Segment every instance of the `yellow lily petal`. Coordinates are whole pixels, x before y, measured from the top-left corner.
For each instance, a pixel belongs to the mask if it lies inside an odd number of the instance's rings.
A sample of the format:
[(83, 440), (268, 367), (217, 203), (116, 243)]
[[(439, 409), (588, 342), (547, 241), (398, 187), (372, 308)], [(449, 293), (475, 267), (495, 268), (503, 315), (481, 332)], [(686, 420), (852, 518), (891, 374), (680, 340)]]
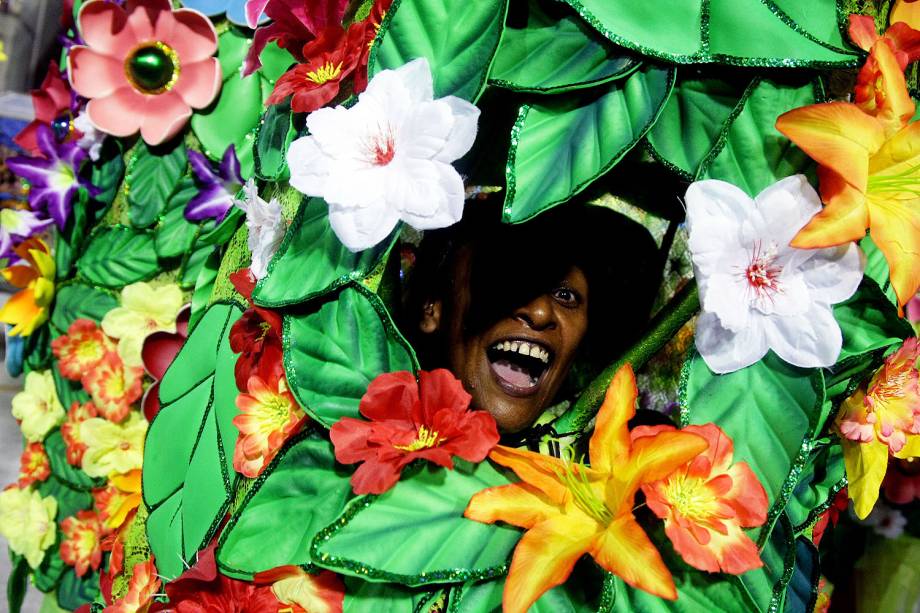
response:
[(704, 437), (689, 432), (675, 430), (661, 432), (653, 437), (642, 437), (633, 442), (632, 453), (630, 467), (634, 469), (641, 482), (648, 482), (662, 479), (709, 448), (709, 443)]
[(903, 307), (920, 290), (920, 198), (916, 198), (911, 201), (888, 200), (883, 202), (874, 202), (870, 208), (872, 226), (871, 233), (873, 240), (884, 255), (889, 265), (891, 284), (898, 298), (899, 306)]
[(497, 463), (512, 469), (522, 480), (539, 490), (551, 499), (555, 504), (560, 505), (564, 503), (567, 493), (565, 486), (559, 480), (558, 475), (563, 468), (563, 462), (556, 458), (525, 450), (511, 448), (499, 445), (491, 451), (488, 457)]
[(893, 455), (899, 459), (920, 458), (920, 435), (908, 435), (905, 446), (898, 452)]
[(46, 249), (45, 250), (37, 249), (30, 249), (29, 251), (35, 263), (35, 265), (42, 278), (53, 280), (55, 276), (56, 269), (55, 262)]
[(863, 238), (870, 221), (864, 193), (851, 186), (836, 173), (824, 167), (819, 167), (818, 172), (821, 194), (826, 206), (803, 227), (790, 243), (792, 247), (806, 249), (831, 247)]
[(897, 0), (889, 16), (889, 22), (892, 24), (902, 21), (914, 29), (920, 30), (920, 4), (913, 2), (906, 2), (903, 0)]
[(887, 470), (888, 460), (888, 447), (883, 442), (875, 441), (865, 443), (855, 442), (845, 438), (841, 438), (847, 477), (849, 484), (848, 488), (849, 496), (854, 502), (854, 510), (859, 518), (863, 519), (868, 516), (878, 499), (880, 487)]
[(885, 140), (884, 125), (877, 119), (863, 112), (853, 103), (833, 102), (802, 107), (786, 112), (777, 119), (776, 128), (819, 164), (830, 168), (858, 190), (865, 191), (869, 175), (868, 166), (869, 157), (881, 147)]
[(670, 572), (665, 565), (654, 545), (633, 517), (629, 515), (618, 519), (612, 523), (596, 541), (591, 553), (597, 563), (608, 571), (617, 575), (630, 585), (665, 599), (673, 600), (677, 599), (677, 592)]
[(512, 485), (493, 487), (476, 493), (471, 499), (464, 513), (466, 518), (485, 523), (493, 523), (498, 520), (523, 528), (530, 528), (554, 514), (558, 513), (558, 507), (537, 489), (525, 483), (517, 483)]
[(628, 455), (630, 439), (627, 423), (635, 414), (635, 403), (638, 393), (634, 373), (630, 364), (625, 364), (617, 372), (607, 389), (604, 401), (598, 413), (594, 432), (589, 443), (589, 452), (592, 468), (601, 472), (609, 472)]
[(10, 297), (0, 310), (0, 321), (15, 326), (9, 333), (13, 336), (28, 335), (48, 317), (45, 313), (43, 318), (44, 310), (38, 307), (35, 302), (33, 289), (24, 289)]
[(879, 39), (872, 47), (870, 55), (858, 75), (855, 100), (858, 107), (865, 112), (876, 117), (883, 123), (887, 136), (894, 134), (907, 124), (915, 110), (915, 105), (908, 92), (904, 73), (888, 41)]

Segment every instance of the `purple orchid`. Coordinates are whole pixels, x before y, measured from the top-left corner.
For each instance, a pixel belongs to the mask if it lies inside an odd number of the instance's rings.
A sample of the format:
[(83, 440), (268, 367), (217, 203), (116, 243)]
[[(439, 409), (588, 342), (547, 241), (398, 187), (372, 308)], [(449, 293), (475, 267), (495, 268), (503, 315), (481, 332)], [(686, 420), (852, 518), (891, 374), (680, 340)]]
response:
[(9, 258), (14, 257), (13, 247), (24, 239), (45, 231), (53, 222), (49, 219), (43, 219), (33, 212), (28, 210), (4, 208), (0, 210), (0, 258)]
[(195, 151), (188, 151), (189, 161), (199, 187), (199, 193), (188, 202), (184, 214), (188, 221), (199, 221), (209, 218), (214, 218), (219, 224), (233, 205), (234, 197), (244, 183), (240, 173), (240, 165), (235, 153), (234, 145), (230, 145), (225, 152), (220, 163), (217, 173), (213, 171), (210, 163), (205, 156)]
[(7, 160), (7, 167), (29, 183), (29, 201), (32, 210), (47, 213), (59, 228), (63, 230), (72, 211), (74, 196), (80, 188), (85, 189), (92, 197), (101, 191), (79, 176), (79, 168), (87, 156), (86, 152), (73, 142), (58, 144), (50, 126), (43, 124), (38, 126), (36, 133), (38, 148), (44, 157), (34, 157), (18, 156)]

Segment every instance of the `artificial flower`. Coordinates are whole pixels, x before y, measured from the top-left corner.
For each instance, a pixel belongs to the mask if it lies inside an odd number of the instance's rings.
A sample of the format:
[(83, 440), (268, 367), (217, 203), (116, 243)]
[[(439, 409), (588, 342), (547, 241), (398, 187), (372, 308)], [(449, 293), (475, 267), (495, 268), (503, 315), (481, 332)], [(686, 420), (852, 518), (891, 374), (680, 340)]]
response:
[(45, 125), (39, 125), (36, 131), (37, 144), (44, 157), (16, 157), (6, 160), (7, 167), (29, 183), (29, 202), (32, 210), (47, 213), (60, 229), (64, 229), (71, 214), (73, 206), (73, 199), (81, 188), (91, 195), (97, 195), (100, 191), (78, 175), (87, 154), (75, 142), (59, 143), (54, 138), (51, 128)]
[(74, 321), (69, 327), (66, 334), (60, 336), (52, 341), (51, 345), (54, 356), (58, 359), (58, 365), (62, 375), (67, 379), (78, 381), (91, 372), (106, 356), (115, 349), (115, 345), (94, 321), (80, 318)]
[(920, 334), (920, 292), (909, 301), (905, 307), (905, 315), (914, 329), (916, 334)]
[(73, 120), (73, 127), (80, 132), (81, 136), (76, 140), (76, 144), (87, 153), (90, 159), (95, 162), (100, 159), (102, 147), (106, 135), (95, 127), (92, 123), (86, 111), (82, 110)]
[(897, 504), (906, 504), (920, 498), (920, 458), (908, 458), (906, 459), (892, 459), (882, 485), (885, 496), (890, 502)]
[(877, 32), (874, 18), (868, 15), (850, 14), (849, 19), (849, 25), (848, 32), (852, 42), (865, 51), (870, 51), (879, 40), (883, 40), (894, 53), (902, 72), (911, 63), (920, 58), (920, 32), (914, 29), (907, 23), (893, 21), (888, 29), (880, 37)]
[(138, 563), (134, 565), (126, 594), (116, 602), (104, 608), (103, 613), (147, 613), (153, 603), (153, 596), (158, 593), (162, 583), (158, 577), (153, 558)]
[(270, 584), (273, 594), (281, 604), (297, 606), (309, 613), (342, 613), (345, 587), (340, 577), (331, 571), (323, 570), (317, 574), (308, 573), (298, 566), (289, 565), (254, 574), (253, 580), (258, 585)]
[(0, 275), (14, 286), (22, 289), (8, 299), (0, 310), (0, 321), (14, 326), (6, 333), (11, 336), (29, 336), (48, 319), (50, 306), (55, 292), (54, 284), (56, 269), (55, 262), (46, 243), (39, 238), (30, 237), (14, 248), (14, 252), (24, 263), (15, 264), (0, 270)]
[(20, 457), (20, 470), (17, 484), (21, 488), (26, 488), (35, 483), (46, 480), (51, 474), (49, 459), (46, 452), (43, 444), (39, 442), (28, 443)]
[(280, 315), (275, 311), (259, 307), (252, 302), (252, 294), (256, 281), (248, 267), (231, 274), (229, 278), (237, 291), (246, 298), (250, 306), (232, 326), (229, 335), (230, 348), (239, 355), (235, 365), (235, 378), (238, 390), (245, 393), (247, 383), (250, 377), (257, 374), (265, 380), (281, 367), (282, 353), (281, 335), (282, 321)]
[(90, 477), (108, 477), (114, 473), (125, 474), (141, 467), (143, 459), (143, 446), (148, 423), (139, 413), (132, 412), (125, 422), (117, 424), (103, 418), (92, 418), (80, 423), (80, 435), (87, 448), (83, 458), (82, 468)]
[(269, 262), (281, 243), (287, 227), (279, 202), (273, 197), (268, 203), (260, 197), (257, 188), (253, 179), (249, 179), (243, 189), (244, 198), (234, 200), (236, 206), (245, 212), (248, 231), (248, 247), (251, 253), (251, 260), (250, 269), (256, 279), (261, 279), (267, 274)]
[(375, 0), (367, 18), (361, 24), (364, 29), (363, 43), (362, 44), (363, 48), (358, 65), (355, 71), (354, 84), (353, 88), (355, 93), (363, 92), (366, 89), (368, 81), (368, 64), (371, 47), (379, 31), (387, 11), (388, 11), (393, 0)]
[(789, 240), (821, 207), (818, 195), (801, 174), (777, 182), (752, 199), (736, 186), (717, 180), (698, 181), (689, 187), (686, 196), (689, 243), (703, 309), (697, 324), (696, 346), (706, 363), (714, 372), (723, 373), (743, 368), (761, 359), (770, 348), (788, 363), (804, 367), (831, 366), (836, 360), (842, 347), (842, 335), (830, 306), (852, 296), (861, 281), (863, 265), (858, 247), (853, 242), (836, 248), (806, 250), (788, 247)]
[(98, 569), (102, 558), (101, 540), (103, 529), (98, 515), (95, 511), (81, 510), (74, 516), (66, 518), (61, 525), (63, 536), (60, 548), (61, 559), (67, 564), (74, 567), (74, 571), (78, 577), (83, 576), (90, 569), (94, 570)]
[(151, 422), (160, 409), (158, 390), (160, 383), (167, 369), (181, 349), (188, 335), (188, 326), (191, 312), (191, 308), (189, 304), (180, 311), (176, 319), (176, 329), (175, 333), (163, 332), (156, 332), (148, 336), (144, 341), (142, 349), (142, 360), (144, 369), (154, 382), (148, 387), (144, 393), (141, 404), (146, 419)]
[(776, 127), (819, 164), (818, 173), (821, 196), (826, 206), (804, 226), (792, 240), (791, 245), (798, 248), (821, 248), (847, 244), (864, 236), (867, 228), (889, 265), (891, 282), (901, 307), (920, 289), (920, 201), (915, 187), (920, 180), (920, 123), (910, 122), (915, 106), (907, 91), (904, 75), (889, 46), (879, 40), (870, 54), (868, 73), (860, 72), (860, 79), (868, 89), (861, 95), (872, 101), (861, 106), (850, 102), (832, 102), (807, 106), (789, 111), (777, 118)]
[(240, 165), (235, 153), (235, 147), (231, 144), (224, 153), (216, 175), (205, 156), (195, 151), (189, 150), (188, 155), (190, 165), (199, 189), (198, 193), (187, 204), (184, 213), (187, 220), (196, 221), (212, 218), (220, 223), (232, 207), (235, 196), (244, 183), (240, 173)]
[(122, 138), (137, 133), (150, 145), (160, 144), (178, 133), (190, 118), (192, 108), (201, 109), (212, 103), (220, 88), (222, 76), (218, 60), (212, 56), (217, 49), (217, 36), (213, 25), (204, 15), (189, 9), (172, 10), (170, 0), (133, 0), (125, 9), (113, 2), (87, 2), (81, 7), (77, 19), (85, 45), (72, 46), (68, 55), (68, 69), (74, 91), (90, 100), (85, 109), (94, 126), (101, 131)]
[(105, 487), (93, 490), (94, 503), (99, 513), (99, 518), (105, 532), (118, 531), (142, 502), (141, 493), (141, 472), (139, 468), (122, 475), (113, 475)]
[(858, 517), (865, 518), (874, 506), (888, 466), (889, 456), (901, 459), (920, 457), (920, 392), (916, 362), (920, 356), (920, 343), (917, 338), (910, 338), (895, 352), (887, 357), (883, 365), (873, 376), (867, 386), (860, 387), (842, 404), (836, 423), (840, 435), (849, 486), (848, 490)]
[(468, 102), (453, 96), (433, 99), (432, 75), (426, 58), (418, 58), (395, 70), (384, 70), (376, 74), (353, 106), (318, 109), (306, 118), (310, 135), (294, 140), (287, 153), (291, 185), (306, 195), (323, 197), (329, 205), (329, 222), (341, 242), (352, 251), (367, 249), (382, 241), (401, 220), (420, 230), (447, 227), (462, 217), (464, 201), (464, 182), (451, 164), (471, 148), (476, 136), (479, 110)]
[(445, 369), (420, 371), (417, 380), (411, 372), (403, 371), (381, 374), (370, 383), (359, 404), (359, 412), (370, 421), (344, 417), (331, 426), (330, 437), (335, 447), (335, 455), (338, 462), (345, 464), (361, 463), (351, 478), (352, 489), (358, 494), (381, 494), (396, 484), (404, 467), (416, 459), (423, 459), (449, 469), (453, 468), (453, 455), (471, 462), (481, 462), (498, 442), (499, 436), (494, 418), (487, 411), (469, 410), (471, 398), (458, 379)]
[[(699, 435), (708, 441), (709, 449), (661, 480), (642, 485), (648, 507), (665, 522), (665, 531), (677, 551), (687, 563), (700, 570), (740, 574), (762, 566), (757, 546), (741, 529), (761, 526), (766, 520), (768, 501), (764, 489), (746, 462), (733, 463), (733, 441), (715, 424), (686, 426), (682, 431)], [(664, 431), (675, 431), (673, 426), (639, 426), (630, 433), (632, 441)]]
[[(248, 26), (245, 9), (246, 4), (246, 0), (181, 0), (184, 7), (196, 10), (210, 17), (214, 17), (224, 14), (233, 23), (240, 26)], [(258, 23), (264, 22), (267, 18), (264, 14), (260, 14), (257, 18)]]
[(87, 447), (80, 436), (80, 424), (90, 418), (98, 417), (98, 412), (92, 402), (80, 403), (74, 400), (61, 427), (61, 434), (65, 444), (67, 462), (75, 466), (80, 466)]
[(633, 516), (635, 493), (642, 485), (662, 479), (707, 449), (708, 441), (699, 435), (681, 431), (665, 431), (631, 441), (627, 423), (635, 415), (635, 404), (638, 393), (632, 368), (627, 364), (616, 373), (608, 389), (589, 443), (590, 466), (529, 451), (499, 446), (489, 454), (492, 460), (513, 470), (522, 481), (481, 491), (473, 496), (465, 512), (465, 517), (486, 523), (502, 521), (527, 530), (515, 548), (503, 595), (503, 610), (509, 613), (523, 613), (546, 591), (566, 581), (578, 559), (587, 553), (605, 570), (622, 578), (626, 583), (660, 597), (672, 600), (678, 598), (674, 582), (658, 551)]
[(185, 302), (180, 288), (175, 284), (171, 283), (155, 287), (145, 282), (137, 282), (124, 287), (120, 294), (120, 306), (107, 312), (101, 323), (103, 331), (109, 336), (118, 340), (118, 352), (127, 367), (142, 366), (141, 353), (144, 339), (150, 334), (160, 331), (174, 333), (176, 329), (176, 319)]
[(282, 376), (275, 376), (266, 381), (258, 375), (253, 375), (248, 381), (246, 393), (240, 393), (236, 399), (236, 406), (241, 412), (233, 418), (232, 422), (240, 433), (235, 446), (233, 458), (234, 469), (248, 477), (257, 477), (271, 461), (288, 438), (300, 429), (306, 418), (304, 411), (296, 402), (288, 388), (286, 379)]
[(907, 519), (902, 512), (883, 503), (877, 503), (872, 511), (862, 522), (863, 524), (871, 527), (875, 533), (888, 539), (895, 539), (902, 535), (907, 524)]
[(277, 79), (273, 92), (267, 99), (266, 104), (277, 104), (291, 96), (291, 107), (294, 112), (303, 113), (310, 113), (332, 101), (339, 94), (341, 82), (355, 70), (363, 50), (364, 28), (360, 23), (354, 23), (346, 30), (337, 24), (329, 26), (320, 32), (316, 39), (303, 46), (304, 62), (297, 65)]
[(847, 490), (843, 487), (835, 496), (828, 507), (819, 516), (812, 528), (812, 541), (816, 547), (819, 545), (828, 527), (835, 527), (842, 512), (846, 511), (849, 505)]
[(18, 242), (25, 238), (43, 233), (49, 228), (53, 221), (49, 219), (43, 219), (37, 214), (31, 211), (23, 209), (4, 208), (0, 210), (0, 258), (12, 258), (14, 242)]
[(127, 366), (116, 352), (109, 352), (83, 376), (82, 381), (84, 387), (91, 397), (99, 416), (114, 422), (121, 422), (126, 418), (134, 402), (140, 398), (143, 392), (142, 386), (143, 368), (139, 366)]
[(65, 416), (65, 411), (58, 398), (51, 370), (41, 371), (32, 370), (26, 375), (24, 389), (13, 397), (11, 403), (13, 417), (19, 420), (23, 435), (28, 442), (41, 442), (50, 431), (62, 422)]
[(896, 0), (893, 5), (889, 17), (889, 22), (892, 24), (902, 22), (915, 29), (920, 29), (920, 5), (916, 4), (916, 0)]
[(57, 502), (52, 496), (42, 497), (37, 491), (13, 486), (0, 492), (0, 534), (7, 539), (10, 550), (24, 557), (32, 569), (39, 568), (46, 551), (56, 540), (56, 528), (55, 517), (57, 510)]
[(40, 88), (30, 92), (34, 111), (34, 119), (13, 138), (14, 142), (32, 156), (38, 156), (42, 154), (38, 141), (38, 130), (40, 126), (52, 127), (61, 141), (70, 134), (70, 129), (77, 126), (70, 124), (70, 117), (73, 110), (74, 97), (56, 62), (52, 60)]

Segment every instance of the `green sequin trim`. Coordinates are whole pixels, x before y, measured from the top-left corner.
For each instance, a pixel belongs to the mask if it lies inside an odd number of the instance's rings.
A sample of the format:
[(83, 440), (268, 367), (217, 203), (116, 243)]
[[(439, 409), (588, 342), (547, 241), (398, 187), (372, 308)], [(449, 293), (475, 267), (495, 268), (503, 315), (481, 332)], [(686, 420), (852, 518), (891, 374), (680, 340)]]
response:
[(596, 86), (602, 85), (629, 77), (634, 72), (640, 68), (643, 62), (635, 60), (625, 67), (604, 76), (591, 80), (581, 81), (550, 87), (537, 87), (520, 85), (510, 81), (499, 79), (488, 79), (488, 84), (500, 88), (522, 93), (551, 94), (571, 92)]
[(719, 132), (711, 148), (701, 162), (695, 174), (693, 180), (700, 180), (710, 167), (716, 158), (722, 151), (726, 145), (729, 133), (734, 123), (745, 108), (748, 100), (762, 80), (760, 77), (755, 77), (747, 86), (733, 109), (720, 128)]
[(801, 534), (806, 530), (811, 527), (826, 510), (831, 507), (840, 491), (847, 487), (849, 481), (844, 477), (833, 486), (832, 486), (825, 501), (813, 509), (802, 523), (793, 528), (797, 536)]
[(389, 8), (386, 12), (369, 51), (367, 67), (367, 75), (368, 81), (377, 71), (377, 57), (379, 49), (394, 17), (400, 5), (402, 0), (393, 0)]
[(795, 538), (792, 532), (791, 522), (785, 514), (782, 517), (783, 527), (787, 535), (786, 541), (787, 547), (784, 558), (784, 566), (783, 573), (774, 586), (773, 593), (770, 604), (767, 609), (767, 613), (778, 613), (784, 601), (785, 593), (795, 569), (796, 559), (796, 547)]

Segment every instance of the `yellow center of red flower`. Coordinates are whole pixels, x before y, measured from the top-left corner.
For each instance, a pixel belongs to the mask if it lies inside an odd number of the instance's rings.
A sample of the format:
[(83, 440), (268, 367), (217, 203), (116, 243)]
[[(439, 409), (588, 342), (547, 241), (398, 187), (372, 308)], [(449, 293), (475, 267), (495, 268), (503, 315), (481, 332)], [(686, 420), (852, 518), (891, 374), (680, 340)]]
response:
[(94, 361), (100, 360), (103, 356), (103, 352), (101, 344), (94, 339), (90, 338), (81, 341), (77, 344), (75, 352), (76, 356), (81, 360)]
[(711, 506), (714, 499), (712, 493), (706, 488), (703, 479), (682, 476), (674, 476), (669, 480), (664, 492), (665, 497), (672, 506), (683, 516), (689, 520), (699, 523), (708, 519), (712, 516)]
[(308, 71), (306, 75), (307, 80), (319, 85), (323, 84), (340, 76), (342, 65), (341, 61), (337, 65), (333, 65), (332, 62), (328, 62), (314, 71)]
[(420, 426), (415, 440), (408, 445), (394, 445), (394, 448), (409, 452), (417, 451), (437, 446), (446, 439), (440, 437), (438, 431), (430, 430), (425, 426)]

